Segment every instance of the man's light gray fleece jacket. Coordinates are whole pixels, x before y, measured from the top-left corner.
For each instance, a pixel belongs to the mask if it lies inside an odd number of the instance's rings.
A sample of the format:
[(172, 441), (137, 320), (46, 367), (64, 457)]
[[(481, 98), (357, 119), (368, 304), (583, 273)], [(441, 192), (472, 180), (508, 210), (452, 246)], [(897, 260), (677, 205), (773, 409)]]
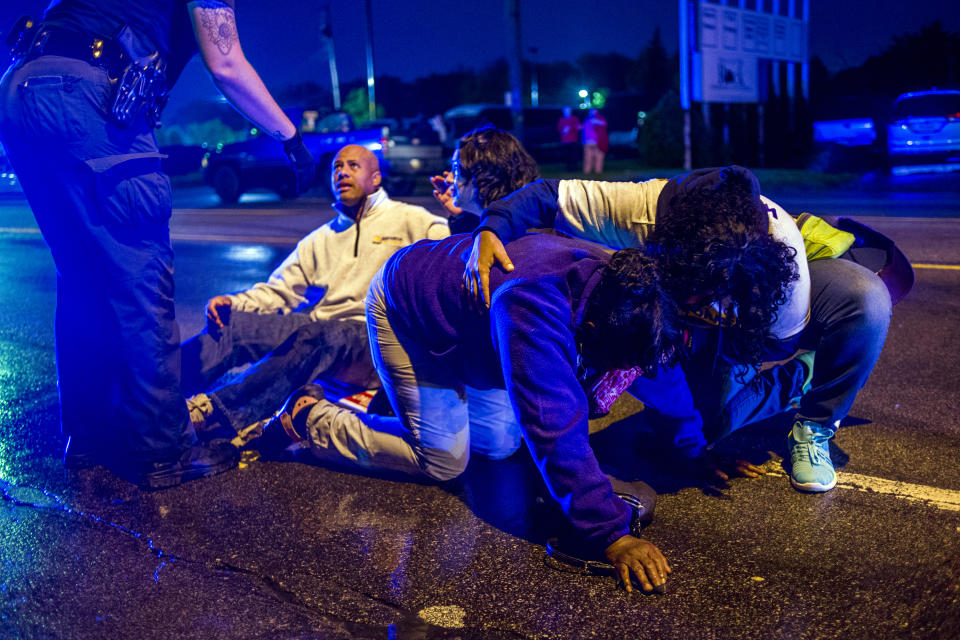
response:
[(308, 312), (314, 321), (339, 320), (355, 320), (364, 323), (364, 301), (371, 279), (389, 257), (400, 248), (425, 239), (440, 239), (449, 236), (447, 221), (421, 207), (391, 200), (382, 188), (368, 197), (356, 221), (344, 213), (344, 207), (338, 203), (333, 206), (339, 212), (336, 217), (307, 235), (274, 271), (267, 281), (230, 296), (234, 310), (266, 314), (285, 314), (297, 311)]

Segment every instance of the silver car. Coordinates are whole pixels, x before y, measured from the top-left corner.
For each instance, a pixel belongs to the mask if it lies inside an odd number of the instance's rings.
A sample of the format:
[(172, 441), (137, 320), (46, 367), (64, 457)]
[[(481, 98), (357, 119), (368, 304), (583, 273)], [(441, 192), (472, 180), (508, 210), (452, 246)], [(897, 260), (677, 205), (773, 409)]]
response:
[(888, 126), (888, 153), (891, 163), (944, 162), (960, 162), (960, 90), (932, 90), (928, 91), (906, 93), (899, 96), (894, 103), (892, 118)]

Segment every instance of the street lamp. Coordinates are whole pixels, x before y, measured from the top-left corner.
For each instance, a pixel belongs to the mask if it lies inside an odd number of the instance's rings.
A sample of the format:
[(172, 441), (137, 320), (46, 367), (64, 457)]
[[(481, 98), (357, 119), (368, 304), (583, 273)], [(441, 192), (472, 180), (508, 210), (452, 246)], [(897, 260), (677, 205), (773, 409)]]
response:
[(371, 0), (366, 0), (365, 4), (366, 24), (367, 29), (366, 40), (367, 76), (368, 102), (368, 109), (369, 119), (372, 120), (376, 118), (375, 84), (374, 75), (373, 44), (373, 20), (371, 4)]
[(578, 96), (580, 97), (581, 101), (579, 105), (579, 109), (587, 109), (590, 105), (588, 101), (589, 93), (587, 89), (583, 88), (578, 91)]

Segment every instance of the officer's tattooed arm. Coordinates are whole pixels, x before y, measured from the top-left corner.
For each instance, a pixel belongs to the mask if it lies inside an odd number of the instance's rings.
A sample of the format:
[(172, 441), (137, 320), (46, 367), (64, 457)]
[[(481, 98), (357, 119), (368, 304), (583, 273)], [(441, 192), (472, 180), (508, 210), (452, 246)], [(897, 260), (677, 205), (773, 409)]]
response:
[(241, 47), (233, 8), (228, 4), (219, 0), (191, 0), (187, 4), (201, 56), (216, 86), (228, 101), (249, 120), (263, 131), (280, 140), (291, 139), (298, 130), (274, 100), (257, 73), (245, 58)]
[(221, 2), (214, 0), (200, 0), (193, 3), (194, 6), (200, 9), (199, 13), (202, 27), (210, 41), (215, 44), (222, 54), (227, 55), (231, 49), (238, 41), (233, 9)]

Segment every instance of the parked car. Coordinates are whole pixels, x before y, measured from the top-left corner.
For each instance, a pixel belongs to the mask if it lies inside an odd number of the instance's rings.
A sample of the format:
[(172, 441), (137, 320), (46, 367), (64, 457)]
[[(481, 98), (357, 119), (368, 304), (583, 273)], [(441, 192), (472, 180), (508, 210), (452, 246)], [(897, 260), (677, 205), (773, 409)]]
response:
[[(304, 142), (317, 161), (319, 176), (317, 185), (329, 192), (329, 168), (336, 151), (348, 144), (360, 145), (372, 151), (378, 158), (385, 188), (393, 195), (407, 195), (413, 191), (417, 181), (442, 172), (447, 166), (447, 156), (441, 145), (399, 132), (387, 125), (359, 128), (355, 128), (348, 114), (337, 112), (311, 123), (310, 129), (302, 131)], [(213, 187), (223, 203), (235, 203), (244, 192), (257, 188), (267, 188), (286, 198), (296, 197), (295, 175), (288, 165), (280, 144), (275, 140), (262, 134), (245, 141), (231, 144), (205, 154), (203, 161), (205, 183)]]
[(813, 122), (814, 144), (834, 144), (847, 147), (868, 147), (874, 144), (877, 138), (874, 121), (870, 118), (851, 118), (835, 120), (824, 120)]
[(887, 129), (887, 151), (891, 164), (927, 162), (960, 162), (960, 90), (932, 90), (902, 94), (896, 99)]

